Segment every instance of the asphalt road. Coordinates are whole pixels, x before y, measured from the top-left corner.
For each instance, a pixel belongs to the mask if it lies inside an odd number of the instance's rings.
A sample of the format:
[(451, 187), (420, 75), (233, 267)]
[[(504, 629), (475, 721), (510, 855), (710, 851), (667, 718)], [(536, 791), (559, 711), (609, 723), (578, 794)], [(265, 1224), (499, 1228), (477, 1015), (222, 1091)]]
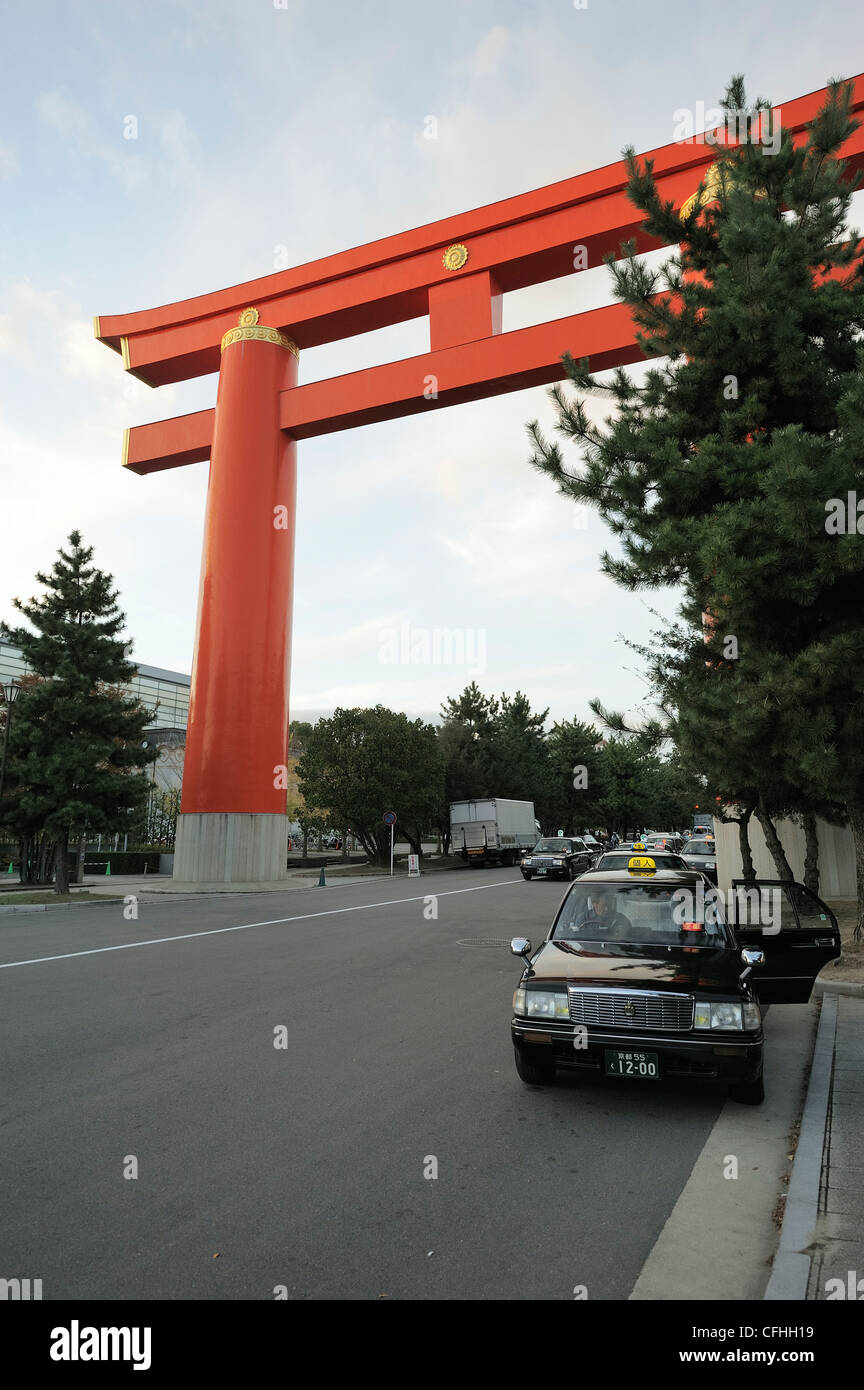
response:
[[(527, 1088), (516, 1078), (509, 1035), (511, 995), (521, 969), (507, 949), (512, 934), (543, 935), (564, 886), (523, 882), (513, 870), (456, 872), (256, 896), (145, 903), (133, 922), (112, 904), (3, 918), (0, 924), (0, 968), (0, 985), (0, 1182), (0, 1277), (41, 1278), (47, 1299), (273, 1299), (283, 1286), (289, 1299), (570, 1299), (583, 1284), (590, 1299), (626, 1299), (711, 1130), (725, 1096), (690, 1083), (656, 1085), (568, 1077), (551, 1089)], [(429, 893), (437, 896), (437, 920), (425, 915)], [(273, 1046), (282, 1027), (288, 1046)]]

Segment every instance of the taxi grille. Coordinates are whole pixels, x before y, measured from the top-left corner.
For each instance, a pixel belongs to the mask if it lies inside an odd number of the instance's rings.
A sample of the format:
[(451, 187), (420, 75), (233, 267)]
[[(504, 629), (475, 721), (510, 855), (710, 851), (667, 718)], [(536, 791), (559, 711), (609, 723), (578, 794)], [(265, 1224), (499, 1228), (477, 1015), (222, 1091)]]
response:
[(627, 992), (604, 989), (589, 990), (569, 987), (570, 1021), (588, 1026), (674, 1030), (689, 1030), (692, 1026), (694, 1007), (694, 996), (639, 991)]

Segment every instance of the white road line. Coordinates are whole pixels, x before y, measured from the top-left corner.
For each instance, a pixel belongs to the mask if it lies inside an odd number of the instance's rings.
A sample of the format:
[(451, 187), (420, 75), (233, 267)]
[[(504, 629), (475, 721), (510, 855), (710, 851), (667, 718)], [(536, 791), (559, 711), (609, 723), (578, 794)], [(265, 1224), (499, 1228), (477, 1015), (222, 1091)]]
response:
[(486, 884), (459, 890), (449, 890), (439, 893), (428, 893), (408, 898), (341, 908), (271, 920), (207, 930), (199, 932), (134, 942), (46, 957), (0, 964), (0, 970), (60, 960), (188, 940), (215, 935), (339, 914), (422, 901), (431, 896), (439, 897), (486, 890), (517, 884), (520, 880), (509, 880), (502, 883)]

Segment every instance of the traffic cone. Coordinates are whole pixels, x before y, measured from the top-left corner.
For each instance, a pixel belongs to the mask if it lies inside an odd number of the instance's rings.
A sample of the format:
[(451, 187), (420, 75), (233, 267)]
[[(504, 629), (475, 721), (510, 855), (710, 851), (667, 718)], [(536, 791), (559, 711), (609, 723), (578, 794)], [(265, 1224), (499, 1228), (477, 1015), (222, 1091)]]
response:
[(10, 861), (8, 869), (8, 874), (13, 874), (13, 863)]
[(326, 887), (325, 866), (322, 864), (320, 871), (318, 885), (316, 886), (322, 887)]
[(105, 876), (111, 876), (111, 865), (109, 859), (106, 866), (106, 872)]

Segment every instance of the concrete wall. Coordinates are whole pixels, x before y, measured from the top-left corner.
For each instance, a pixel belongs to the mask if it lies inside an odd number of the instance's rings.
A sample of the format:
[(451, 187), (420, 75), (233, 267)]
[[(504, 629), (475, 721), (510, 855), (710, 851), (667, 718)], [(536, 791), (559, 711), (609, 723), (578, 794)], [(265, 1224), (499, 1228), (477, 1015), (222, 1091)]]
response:
[[(817, 832), (819, 843), (820, 897), (829, 898), (856, 898), (856, 875), (853, 837), (850, 828), (835, 826), (817, 817)], [(722, 888), (728, 888), (733, 878), (741, 878), (742, 862), (739, 847), (739, 833), (737, 824), (725, 824), (715, 818), (714, 829), (717, 847), (718, 884)], [(796, 880), (804, 882), (805, 838), (803, 828), (787, 817), (776, 821), (778, 834)], [(754, 815), (749, 824), (749, 839), (757, 877), (776, 878), (776, 871), (760, 825)]]

